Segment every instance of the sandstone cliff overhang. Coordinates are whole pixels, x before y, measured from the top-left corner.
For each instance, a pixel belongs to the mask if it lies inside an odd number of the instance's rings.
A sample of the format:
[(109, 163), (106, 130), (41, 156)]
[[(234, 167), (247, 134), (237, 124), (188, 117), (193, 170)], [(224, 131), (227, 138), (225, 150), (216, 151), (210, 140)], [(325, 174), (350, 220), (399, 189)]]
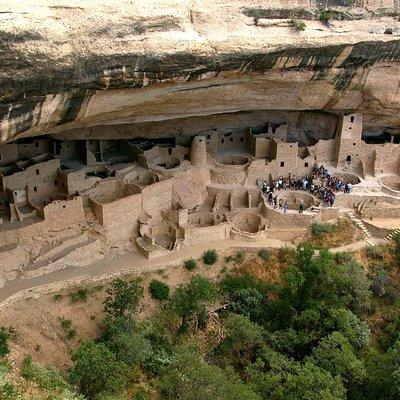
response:
[[(20, 137), (51, 133), (99, 125), (130, 124), (254, 110), (300, 110), (357, 111), (365, 113), (367, 123), (396, 127), (400, 126), (398, 111), (400, 107), (400, 47), (399, 24), (395, 2), (385, 1), (391, 13), (362, 14), (361, 19), (335, 21), (328, 27), (310, 16), (305, 32), (297, 32), (286, 19), (271, 14), (256, 27), (247, 10), (261, 7), (265, 2), (245, 1), (213, 2), (208, 0), (197, 3), (186, 1), (154, 0), (145, 5), (138, 1), (93, 1), (39, 0), (33, 6), (31, 1), (16, 2), (5, 0), (0, 6), (0, 142), (11, 141)], [(320, 5), (299, 0), (290, 2), (290, 6), (314, 9)], [(271, 0), (268, 5), (276, 11), (282, 3)], [(384, 34), (389, 27), (395, 34)], [(346, 8), (349, 14), (355, 10)]]

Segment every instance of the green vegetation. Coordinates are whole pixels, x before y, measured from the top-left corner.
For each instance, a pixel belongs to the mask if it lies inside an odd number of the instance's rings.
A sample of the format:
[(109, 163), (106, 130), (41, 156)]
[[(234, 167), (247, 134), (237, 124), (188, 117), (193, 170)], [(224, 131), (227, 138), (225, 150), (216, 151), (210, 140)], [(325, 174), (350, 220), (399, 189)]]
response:
[(9, 353), (10, 349), (9, 350), (8, 340), (10, 336), (10, 334), (8, 330), (7, 330), (3, 327), (1, 327), (0, 330), (0, 358), (5, 356)]
[[(36, 365), (28, 358), (23, 362), (22, 377), (46, 393), (39, 399), (79, 399), (70, 388), (75, 385), (86, 400), (171, 399), (206, 400), (216, 399), (227, 400), (315, 400), (397, 400), (400, 396), (400, 303), (396, 300), (400, 292), (398, 248), (400, 242), (396, 237), (390, 244), (376, 248), (367, 248), (354, 254), (346, 253), (333, 254), (322, 248), (316, 253), (314, 245), (303, 244), (297, 249), (288, 247), (271, 251), (262, 250), (258, 257), (236, 265), (217, 282), (198, 275), (192, 276), (188, 283), (179, 285), (166, 296), (163, 282), (151, 281), (156, 296), (164, 300), (152, 315), (138, 319), (137, 312), (144, 293), (139, 281), (114, 280), (109, 286), (104, 304), (106, 316), (102, 324), (101, 335), (94, 341), (82, 342), (71, 358), (73, 363), (67, 382), (53, 369)], [(22, 399), (18, 387), (6, 378), (7, 366), (0, 363), (0, 399)], [(317, 235), (327, 235), (326, 226), (314, 228)], [(234, 254), (232, 262), (242, 258)]]
[(184, 266), (188, 271), (191, 271), (197, 268), (197, 261), (194, 259), (189, 259), (185, 261)]
[(152, 298), (158, 300), (167, 300), (169, 296), (170, 290), (169, 286), (163, 282), (162, 282), (158, 280), (152, 280), (149, 285), (149, 291), (151, 295)]
[(306, 29), (306, 25), (305, 22), (297, 19), (292, 19), (291, 22), (292, 26), (298, 31), (304, 31)]
[(244, 261), (245, 257), (245, 252), (242, 250), (240, 250), (235, 253), (235, 254), (225, 257), (225, 261), (229, 263), (229, 262), (233, 262), (237, 264), (241, 264)]
[(80, 287), (75, 290), (68, 293), (68, 297), (70, 298), (71, 303), (81, 302), (85, 302), (88, 299), (90, 292), (88, 288)]
[(59, 317), (59, 320), (62, 328), (66, 334), (67, 339), (69, 340), (73, 339), (76, 335), (76, 329), (73, 327), (72, 322), (72, 321), (63, 317)]
[(138, 305), (143, 293), (143, 289), (137, 280), (128, 282), (121, 279), (116, 279), (111, 283), (109, 288), (106, 290), (107, 296), (104, 302), (104, 308), (106, 313), (111, 316), (115, 317), (134, 314), (137, 310)]
[(205, 251), (202, 257), (204, 264), (209, 265), (209, 266), (214, 264), (217, 262), (218, 258), (218, 253), (215, 251), (217, 250), (209, 250)]
[(330, 10), (323, 10), (319, 15), (318, 19), (323, 23), (328, 26), (332, 18), (332, 11)]
[(272, 255), (272, 252), (268, 249), (260, 249), (258, 253), (258, 257), (264, 261), (266, 261), (270, 259)]
[(311, 227), (311, 236), (309, 242), (311, 244), (316, 248), (321, 249), (326, 249), (340, 246), (349, 244), (353, 242), (356, 232), (354, 225), (350, 221), (346, 219), (341, 219), (335, 224), (329, 224), (313, 223)]

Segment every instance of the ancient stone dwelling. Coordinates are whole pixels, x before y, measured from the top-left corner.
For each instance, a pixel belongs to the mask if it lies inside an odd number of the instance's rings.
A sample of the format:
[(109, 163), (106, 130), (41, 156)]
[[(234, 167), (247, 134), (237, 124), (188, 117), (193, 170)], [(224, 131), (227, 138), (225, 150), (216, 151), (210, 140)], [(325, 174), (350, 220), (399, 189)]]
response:
[[(313, 221), (329, 221), (347, 213), (357, 213), (363, 222), (363, 230), (367, 238), (372, 235), (384, 237), (393, 230), (393, 221), (400, 221), (400, 145), (394, 136), (385, 134), (368, 140), (363, 134), (363, 117), (360, 113), (337, 116), (337, 123), (328, 137), (306, 144), (291, 140), (291, 124), (262, 121), (262, 127), (243, 126), (231, 130), (210, 127), (196, 131), (194, 126), (191, 134), (170, 137), (109, 139), (87, 139), (65, 140), (56, 135), (23, 139), (0, 146), (0, 275), (3, 280), (35, 276), (70, 266), (84, 266), (97, 260), (114, 247), (138, 251), (150, 259), (185, 247), (229, 239), (244, 241), (259, 241), (278, 237), (282, 240), (296, 243), (302, 239)], [(288, 203), (289, 211), (285, 212), (269, 204), (262, 189), (264, 185), (282, 177), (308, 177), (316, 163), (328, 166), (332, 174), (353, 186), (351, 194), (338, 193), (334, 207), (325, 207), (320, 199), (307, 191), (287, 189), (279, 192), (279, 199)], [(298, 213), (299, 203), (304, 204), (305, 213)]]

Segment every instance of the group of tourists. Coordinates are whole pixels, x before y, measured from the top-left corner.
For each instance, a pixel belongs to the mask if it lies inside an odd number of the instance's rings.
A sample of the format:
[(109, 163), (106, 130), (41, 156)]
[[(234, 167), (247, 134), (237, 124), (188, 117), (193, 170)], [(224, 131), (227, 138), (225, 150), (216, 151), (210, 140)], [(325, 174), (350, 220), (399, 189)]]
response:
[[(278, 199), (278, 196), (274, 192), (287, 189), (294, 190), (299, 190), (308, 191), (313, 195), (321, 199), (325, 206), (331, 207), (334, 205), (336, 192), (343, 192), (347, 194), (350, 194), (352, 190), (352, 186), (351, 182), (346, 182), (341, 179), (331, 175), (330, 169), (316, 163), (313, 166), (310, 176), (305, 176), (301, 178), (297, 178), (294, 174), (287, 178), (281, 177), (274, 180), (269, 184), (265, 181), (263, 182), (262, 191), (267, 198), (269, 205), (276, 209), (281, 209), (286, 213), (288, 210), (288, 204), (287, 200)], [(304, 202), (302, 199), (299, 204), (299, 213), (304, 213)]]

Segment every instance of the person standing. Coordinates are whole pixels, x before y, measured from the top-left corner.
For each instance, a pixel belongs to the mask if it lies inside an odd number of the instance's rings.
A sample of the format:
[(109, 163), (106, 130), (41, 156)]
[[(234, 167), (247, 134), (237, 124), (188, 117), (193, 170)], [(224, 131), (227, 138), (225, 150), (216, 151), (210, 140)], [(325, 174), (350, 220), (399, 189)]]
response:
[(299, 212), (300, 214), (304, 212), (304, 202), (305, 201), (301, 200), (299, 206)]
[(288, 203), (286, 199), (283, 206), (283, 209), (284, 213), (287, 213), (288, 209)]

